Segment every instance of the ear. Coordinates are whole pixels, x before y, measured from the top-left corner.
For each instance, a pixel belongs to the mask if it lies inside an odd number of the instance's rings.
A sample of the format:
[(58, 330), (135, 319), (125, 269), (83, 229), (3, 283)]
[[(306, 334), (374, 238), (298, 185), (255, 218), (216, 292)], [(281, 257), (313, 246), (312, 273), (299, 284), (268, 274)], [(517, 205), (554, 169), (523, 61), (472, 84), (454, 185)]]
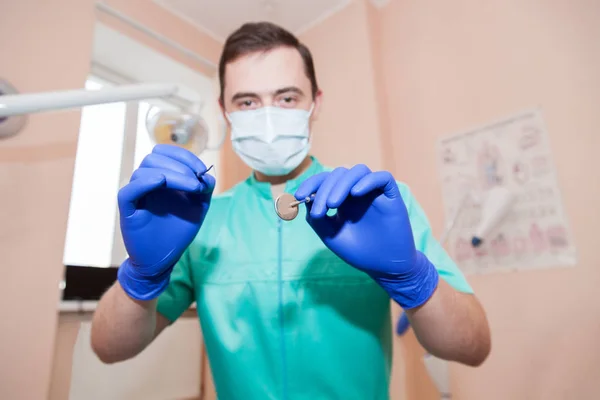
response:
[(311, 121), (317, 121), (320, 114), (323, 96), (322, 90), (318, 90), (314, 97), (314, 101), (313, 99), (314, 104), (313, 111), (311, 115)]
[(223, 119), (228, 127), (230, 127), (230, 122), (226, 115), (227, 113), (225, 109), (224, 105), (221, 98), (218, 98), (217, 100)]

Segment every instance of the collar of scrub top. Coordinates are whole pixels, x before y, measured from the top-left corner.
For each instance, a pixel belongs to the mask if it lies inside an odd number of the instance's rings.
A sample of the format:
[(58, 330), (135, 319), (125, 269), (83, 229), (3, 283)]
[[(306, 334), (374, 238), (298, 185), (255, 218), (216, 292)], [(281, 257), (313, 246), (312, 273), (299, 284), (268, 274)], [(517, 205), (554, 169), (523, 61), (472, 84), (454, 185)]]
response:
[[(312, 162), (308, 168), (301, 174), (297, 177), (286, 182), (285, 191), (293, 194), (297, 190), (301, 183), (309, 177), (325, 170), (322, 164), (314, 156), (310, 156)], [(252, 172), (245, 182), (253, 189), (256, 190), (261, 197), (268, 199), (272, 199), (271, 185), (266, 182), (258, 182)]]

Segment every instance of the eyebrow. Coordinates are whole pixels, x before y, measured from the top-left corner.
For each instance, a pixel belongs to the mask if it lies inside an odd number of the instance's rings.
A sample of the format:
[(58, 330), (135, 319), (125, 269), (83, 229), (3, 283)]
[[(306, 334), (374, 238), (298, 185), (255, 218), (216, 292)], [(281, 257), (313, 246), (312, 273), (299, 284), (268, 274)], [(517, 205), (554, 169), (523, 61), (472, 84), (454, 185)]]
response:
[(286, 87), (276, 90), (274, 93), (274, 95), (279, 95), (281, 94), (290, 92), (295, 93), (300, 95), (304, 95), (303, 91), (299, 88), (294, 86), (288, 86), (290, 87)]
[[(275, 90), (275, 91), (271, 93), (275, 96), (285, 93), (292, 92), (300, 95), (304, 95), (304, 92), (299, 88), (294, 86), (290, 86)], [(233, 102), (242, 98), (257, 98), (260, 96), (254, 92), (238, 92), (232, 96), (231, 102)]]

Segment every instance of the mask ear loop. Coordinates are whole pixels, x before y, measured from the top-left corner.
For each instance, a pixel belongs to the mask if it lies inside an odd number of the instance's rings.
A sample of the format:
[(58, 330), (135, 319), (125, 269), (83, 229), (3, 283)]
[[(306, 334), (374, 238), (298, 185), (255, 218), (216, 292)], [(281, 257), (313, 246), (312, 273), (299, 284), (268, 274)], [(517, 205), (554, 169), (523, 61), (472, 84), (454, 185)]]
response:
[(222, 130), (221, 136), (218, 143), (216, 145), (212, 146), (207, 146), (206, 150), (215, 151), (220, 149), (223, 145), (226, 139), (227, 135), (227, 125), (219, 120), (218, 125), (222, 126), (221, 132)]
[[(315, 104), (315, 102), (313, 101), (309, 110), (309, 112), (307, 120), (307, 125), (310, 125), (310, 119), (314, 110)], [(311, 131), (309, 126), (309, 136), (307, 141), (309, 146), (312, 146), (313, 135), (312, 134), (312, 129)]]

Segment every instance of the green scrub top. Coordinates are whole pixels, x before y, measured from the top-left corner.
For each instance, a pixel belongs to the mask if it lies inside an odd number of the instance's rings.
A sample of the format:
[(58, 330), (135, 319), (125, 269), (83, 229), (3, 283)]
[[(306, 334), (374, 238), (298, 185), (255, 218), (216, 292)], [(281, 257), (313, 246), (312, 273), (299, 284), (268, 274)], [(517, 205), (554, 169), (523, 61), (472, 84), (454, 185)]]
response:
[[(276, 214), (270, 184), (256, 181), (253, 175), (226, 192), (214, 197), (206, 218), (197, 236), (174, 268), (169, 286), (158, 299), (158, 311), (173, 323), (195, 300), (218, 398), (222, 400), (301, 400), (307, 399), (388, 400), (392, 352), (392, 328), (389, 296), (367, 275), (345, 263), (326, 247), (305, 220), (306, 207), (301, 207), (298, 217), (291, 221), (281, 221)], [(417, 249), (423, 252), (439, 271), (441, 277), (457, 290), (472, 293), (471, 288), (457, 267), (433, 236), (426, 216), (405, 184), (398, 184), (408, 210)], [(312, 165), (298, 178), (287, 182), (285, 192), (294, 193), (302, 182), (311, 175), (328, 170), (313, 157)]]

